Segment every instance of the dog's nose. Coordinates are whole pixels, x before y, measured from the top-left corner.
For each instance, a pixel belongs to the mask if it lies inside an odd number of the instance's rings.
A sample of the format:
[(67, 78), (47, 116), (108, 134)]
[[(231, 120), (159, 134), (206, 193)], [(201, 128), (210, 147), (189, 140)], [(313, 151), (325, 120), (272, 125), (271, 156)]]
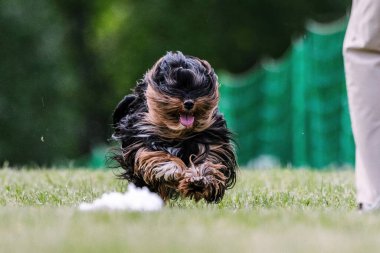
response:
[(194, 106), (194, 102), (191, 100), (188, 100), (184, 101), (184, 106), (186, 110), (191, 110)]

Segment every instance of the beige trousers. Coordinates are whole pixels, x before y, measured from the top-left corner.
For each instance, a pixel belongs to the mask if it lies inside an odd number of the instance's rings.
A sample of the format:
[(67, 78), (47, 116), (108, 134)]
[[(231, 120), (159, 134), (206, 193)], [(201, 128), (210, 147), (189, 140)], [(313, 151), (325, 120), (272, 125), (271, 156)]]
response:
[(356, 176), (357, 198), (358, 203), (371, 204), (380, 200), (380, 0), (353, 0), (352, 9), (343, 49), (349, 105), (352, 126), (356, 147), (356, 161), (355, 170)]

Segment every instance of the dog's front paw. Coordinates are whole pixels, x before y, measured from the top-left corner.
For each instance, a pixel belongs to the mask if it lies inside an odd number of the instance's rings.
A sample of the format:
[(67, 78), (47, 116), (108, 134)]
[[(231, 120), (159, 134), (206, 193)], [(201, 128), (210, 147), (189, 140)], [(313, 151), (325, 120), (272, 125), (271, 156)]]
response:
[(172, 182), (177, 182), (181, 179), (183, 174), (183, 170), (177, 163), (173, 162), (166, 162), (158, 165), (152, 170), (155, 176), (155, 179), (159, 181)]
[(219, 202), (222, 198), (224, 194), (226, 186), (225, 185), (226, 178), (220, 170), (222, 167), (222, 165), (210, 163), (204, 163), (195, 168), (190, 168), (184, 172), (184, 178), (180, 182), (178, 188), (180, 194), (184, 197), (188, 197), (197, 201), (203, 198), (208, 202)]
[(204, 198), (205, 189), (207, 185), (207, 178), (203, 176), (189, 176), (191, 177), (186, 177), (181, 180), (178, 187), (180, 193), (183, 197), (187, 197), (196, 201), (198, 201), (203, 198)]
[(198, 168), (190, 168), (185, 171), (184, 172), (184, 177), (179, 183), (178, 189), (182, 197), (186, 197), (198, 201), (201, 199), (206, 197), (209, 190), (210, 183), (210, 179), (211, 179), (210, 175), (206, 175), (202, 174), (203, 171)]
[(197, 188), (202, 189), (206, 186), (207, 182), (207, 181), (206, 177), (202, 176), (194, 176), (196, 177), (191, 177), (189, 181), (189, 184), (192, 185), (193, 188)]

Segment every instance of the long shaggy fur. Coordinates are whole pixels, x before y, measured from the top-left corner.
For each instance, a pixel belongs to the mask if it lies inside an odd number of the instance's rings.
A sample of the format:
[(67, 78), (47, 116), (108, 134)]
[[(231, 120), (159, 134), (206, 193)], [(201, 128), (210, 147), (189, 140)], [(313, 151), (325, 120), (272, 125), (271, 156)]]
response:
[(230, 132), (223, 117), (218, 111), (217, 107), (219, 98), (217, 77), (213, 70), (208, 62), (191, 56), (186, 56), (179, 52), (169, 52), (155, 63), (152, 67), (137, 84), (132, 94), (125, 97), (117, 106), (113, 115), (114, 134), (113, 138), (121, 143), (120, 151), (114, 158), (120, 165), (123, 170), (121, 177), (141, 187), (146, 186), (152, 191), (157, 192), (165, 200), (179, 196), (192, 198), (197, 201), (203, 198), (208, 202), (219, 202), (223, 197), (226, 189), (233, 187), (235, 183), (237, 166)]

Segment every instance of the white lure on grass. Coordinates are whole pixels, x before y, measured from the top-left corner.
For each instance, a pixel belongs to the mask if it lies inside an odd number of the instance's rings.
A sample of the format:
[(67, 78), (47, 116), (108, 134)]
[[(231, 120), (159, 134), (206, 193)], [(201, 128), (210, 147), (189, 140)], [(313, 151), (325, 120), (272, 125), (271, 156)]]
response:
[(158, 211), (163, 207), (164, 203), (158, 194), (150, 192), (146, 187), (142, 188), (137, 188), (134, 184), (129, 184), (126, 193), (115, 192), (105, 193), (102, 196), (91, 203), (81, 203), (79, 206), (79, 210), (84, 211), (107, 210), (117, 210), (140, 211)]

